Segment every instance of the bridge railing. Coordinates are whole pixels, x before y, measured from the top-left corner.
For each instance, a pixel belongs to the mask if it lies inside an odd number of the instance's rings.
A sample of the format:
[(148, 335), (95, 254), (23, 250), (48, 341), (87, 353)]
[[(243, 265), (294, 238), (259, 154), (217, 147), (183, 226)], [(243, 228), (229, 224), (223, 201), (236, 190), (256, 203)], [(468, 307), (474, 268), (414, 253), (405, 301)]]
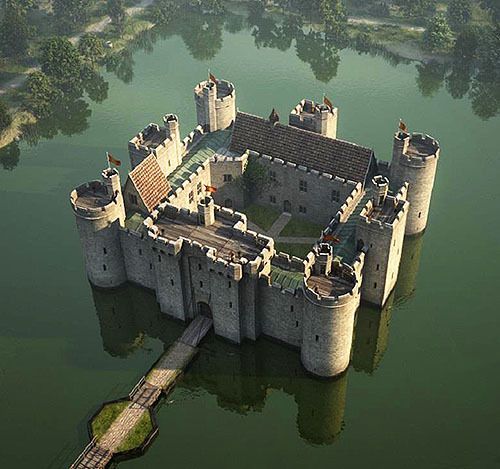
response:
[(77, 469), (79, 464), (83, 461), (87, 453), (95, 446), (97, 442), (97, 438), (93, 437), (92, 439), (87, 445), (77, 458), (74, 463), (70, 466), (70, 469)]

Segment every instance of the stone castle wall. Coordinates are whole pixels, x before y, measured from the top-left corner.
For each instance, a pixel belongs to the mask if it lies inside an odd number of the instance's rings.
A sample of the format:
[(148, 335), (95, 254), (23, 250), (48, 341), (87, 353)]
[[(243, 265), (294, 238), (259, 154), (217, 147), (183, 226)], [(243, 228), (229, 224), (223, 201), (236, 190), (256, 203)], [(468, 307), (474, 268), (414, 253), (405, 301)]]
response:
[[(248, 152), (250, 158), (254, 158), (270, 172), (274, 172), (276, 176), (276, 182), (271, 182), (269, 185), (257, 199), (257, 203), (271, 206), (280, 211), (288, 209), (292, 215), (326, 227), (326, 226), (344, 204), (348, 207), (353, 209), (362, 196), (361, 185), (357, 183), (314, 170), (298, 165), (265, 155), (261, 156), (254, 152)], [(307, 190), (300, 190), (301, 186)]]

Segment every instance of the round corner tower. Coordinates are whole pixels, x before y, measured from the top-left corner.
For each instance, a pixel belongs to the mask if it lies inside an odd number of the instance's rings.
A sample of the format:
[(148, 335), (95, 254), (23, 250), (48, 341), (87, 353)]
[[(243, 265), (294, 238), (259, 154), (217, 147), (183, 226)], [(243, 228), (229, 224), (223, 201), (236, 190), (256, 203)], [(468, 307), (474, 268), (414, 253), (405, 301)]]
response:
[(212, 132), (225, 129), (231, 126), (235, 119), (236, 115), (236, 92), (233, 83), (225, 80), (218, 79), (214, 81), (210, 80), (203, 81), (196, 86), (194, 90), (198, 125), (202, 126), (205, 131)]
[(351, 266), (333, 260), (333, 248), (327, 244), (321, 244), (314, 248), (315, 260), (309, 275), (305, 274), (303, 287), (305, 299), (304, 304), (303, 334), (301, 348), (301, 359), (304, 366), (310, 373), (323, 377), (333, 377), (345, 371), (349, 364), (355, 318), (355, 314), (360, 302), (359, 288), (361, 283), (358, 272)]
[(118, 170), (107, 168), (102, 173), (102, 180), (89, 182), (78, 187), (71, 192), (70, 201), (76, 218), (76, 222), (84, 254), (87, 274), (90, 282), (97, 287), (108, 288), (116, 287), (122, 284), (127, 280), (120, 240), (120, 227), (124, 227), (125, 217), (125, 212)]
[(422, 232), (426, 228), (431, 198), (440, 150), (439, 142), (430, 136), (419, 133), (410, 134), (400, 131), (395, 134), (390, 172), (391, 186), (395, 188), (401, 187), (407, 181), (409, 185), (407, 199), (410, 204), (406, 225), (405, 235), (412, 235)]

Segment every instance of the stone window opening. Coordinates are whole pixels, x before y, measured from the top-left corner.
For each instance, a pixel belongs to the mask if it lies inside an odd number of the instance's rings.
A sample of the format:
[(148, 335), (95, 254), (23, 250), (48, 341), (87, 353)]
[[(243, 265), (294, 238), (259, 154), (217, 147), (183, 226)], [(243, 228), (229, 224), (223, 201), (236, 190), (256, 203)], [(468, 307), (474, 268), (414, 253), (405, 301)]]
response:
[(229, 199), (225, 199), (224, 206), (227, 208), (231, 208), (233, 207), (233, 203), (232, 199), (228, 198)]
[(269, 177), (271, 182), (276, 183), (277, 181), (277, 177), (276, 172), (271, 170), (270, 172), (269, 170)]
[(150, 264), (150, 270), (154, 269), (153, 268), (153, 264), (151, 262)]
[(103, 271), (107, 271), (107, 267), (106, 264), (103, 264)]
[(269, 198), (271, 203), (276, 203), (276, 197), (274, 195), (270, 195), (270, 197)]
[(229, 308), (232, 308), (233, 305), (232, 302), (229, 302)]
[(142, 249), (139, 249), (138, 251), (139, 255), (142, 255)]
[(200, 181), (197, 185), (197, 192), (200, 193), (202, 192), (202, 184)]
[(299, 183), (299, 191), (303, 192), (307, 192), (307, 181), (303, 180), (300, 180)]
[(296, 321), (295, 324), (296, 329), (299, 325), (299, 321)]
[(307, 208), (304, 206), (299, 205), (299, 212), (303, 214), (306, 214), (307, 212)]
[(190, 191), (189, 194), (189, 203), (193, 203), (194, 199), (194, 191)]
[(294, 312), (294, 307), (292, 304), (290, 307), (290, 312)]
[(377, 287), (377, 282), (374, 282), (374, 289), (378, 288)]
[(138, 205), (138, 200), (136, 195), (134, 194), (129, 194), (129, 201), (134, 205)]
[(377, 264), (376, 266), (376, 270), (379, 271), (380, 265), (381, 264)]
[(158, 262), (161, 262), (161, 255), (158, 255)]
[(199, 284), (200, 284), (200, 288), (203, 288), (203, 281), (200, 281)]
[(103, 249), (103, 254), (106, 255), (107, 254), (107, 250), (105, 246)]
[(174, 286), (174, 280), (172, 279), (170, 279), (171, 286)]
[(420, 211), (418, 215), (418, 218), (421, 218), (422, 212)]
[(316, 335), (315, 337), (315, 341), (318, 342), (319, 342), (319, 335)]
[(224, 182), (232, 182), (233, 178), (234, 177), (230, 174), (224, 174), (223, 177)]
[(332, 190), (331, 200), (335, 202), (339, 202), (340, 200), (340, 191), (336, 190)]
[(232, 284), (230, 280), (228, 283), (228, 288), (231, 288), (232, 286)]
[(198, 265), (198, 270), (201, 271), (202, 270), (202, 266), (200, 262)]

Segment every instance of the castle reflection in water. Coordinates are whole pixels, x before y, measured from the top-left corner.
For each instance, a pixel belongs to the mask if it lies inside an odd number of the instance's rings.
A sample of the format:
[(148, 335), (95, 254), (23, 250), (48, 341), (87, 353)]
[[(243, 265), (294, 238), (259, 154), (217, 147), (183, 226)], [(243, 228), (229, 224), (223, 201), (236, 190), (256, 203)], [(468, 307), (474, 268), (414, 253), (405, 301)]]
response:
[[(212, 335), (201, 345), (202, 351), (178, 386), (190, 390), (202, 389), (216, 397), (218, 405), (224, 409), (240, 413), (259, 412), (264, 408), (268, 393), (272, 390), (278, 390), (293, 396), (297, 405), (297, 428), (300, 435), (307, 443), (328, 445), (334, 442), (343, 429), (348, 377), (352, 370), (373, 374), (380, 364), (388, 345), (389, 327), (393, 306), (409, 300), (415, 290), (423, 237), (405, 238), (399, 277), (395, 291), (382, 310), (362, 304), (358, 311), (352, 352), (351, 367), (338, 378), (331, 380), (311, 379), (301, 365), (299, 353), (265, 339), (252, 343), (235, 346)], [(184, 325), (168, 318), (160, 312), (153, 292), (129, 285), (115, 290), (101, 290), (93, 288), (92, 292), (100, 326), (104, 350), (112, 356), (125, 358), (140, 348), (146, 336), (159, 339), (168, 347), (183, 331)]]

